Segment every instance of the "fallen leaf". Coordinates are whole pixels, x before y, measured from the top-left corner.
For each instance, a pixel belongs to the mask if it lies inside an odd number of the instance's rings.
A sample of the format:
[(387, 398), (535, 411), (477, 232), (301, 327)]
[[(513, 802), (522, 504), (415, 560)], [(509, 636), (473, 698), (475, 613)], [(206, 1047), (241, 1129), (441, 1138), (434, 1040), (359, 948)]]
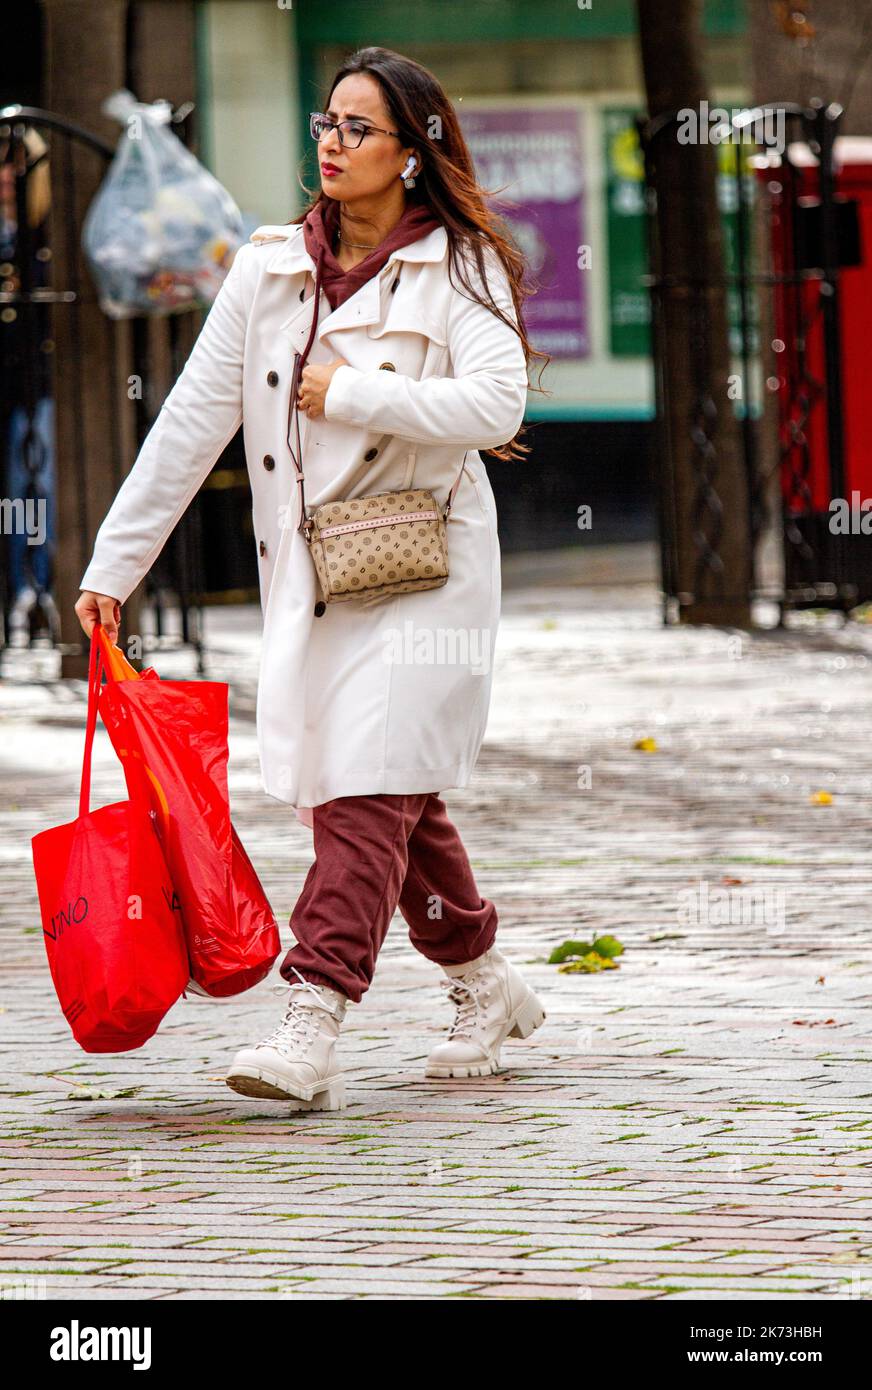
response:
[(623, 953), (624, 949), (623, 945), (617, 938), (612, 935), (607, 934), (602, 936), (595, 937), (593, 943), (593, 951), (602, 956), (604, 956), (610, 959)]
[(597, 973), (605, 969), (616, 969), (620, 967), (617, 962), (593, 951), (579, 959), (570, 961), (558, 966), (558, 972), (563, 973)]
[(588, 941), (567, 940), (552, 950), (547, 963), (558, 965), (572, 958), (586, 959), (591, 955), (610, 959), (623, 953), (625, 947), (615, 936), (607, 934)]

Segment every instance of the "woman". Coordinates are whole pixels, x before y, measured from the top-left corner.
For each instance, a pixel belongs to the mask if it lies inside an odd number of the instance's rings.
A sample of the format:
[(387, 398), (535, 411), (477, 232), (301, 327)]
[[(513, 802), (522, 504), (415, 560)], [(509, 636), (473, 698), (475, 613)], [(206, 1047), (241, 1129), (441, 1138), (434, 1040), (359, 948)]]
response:
[[(477, 889), (466, 853), (438, 793), (467, 785), (484, 733), (490, 696), (492, 647), (500, 612), (500, 564), (494, 498), (478, 448), (514, 458), (507, 445), (523, 423), (530, 347), (520, 321), (522, 258), (493, 227), (451, 104), (429, 71), (390, 50), (367, 48), (352, 56), (333, 79), (326, 113), (313, 116), (322, 192), (295, 223), (259, 228), (239, 251), (185, 366), (99, 532), (76, 611), (87, 634), (100, 619), (114, 641), (122, 603), (146, 572), (217, 458), (243, 420), (259, 558), (264, 627), (258, 702), (258, 739), (265, 788), (313, 828), (315, 857), (290, 923), (297, 942), (280, 966), (291, 992), (283, 1021), (266, 1039), (237, 1053), (225, 1081), (241, 1094), (290, 1099), (300, 1107), (339, 1108), (345, 1101), (334, 1045), (349, 1001), (358, 1003), (371, 981), (378, 952), (398, 905), (417, 949), (440, 966), (457, 1013), (448, 1037), (428, 1057), (426, 1076), (479, 1076), (498, 1070), (500, 1046), (508, 1035), (527, 1037), (545, 1016), (533, 991), (494, 945), (498, 913)], [(414, 487), (431, 487), (440, 503), (458, 482), (447, 527), (450, 578), (441, 588), (324, 605), (300, 523), (295, 430), (289, 427), (291, 366), (314, 332), (296, 399), (307, 515), (324, 501)], [(456, 252), (464, 288), (449, 277), (449, 252)]]

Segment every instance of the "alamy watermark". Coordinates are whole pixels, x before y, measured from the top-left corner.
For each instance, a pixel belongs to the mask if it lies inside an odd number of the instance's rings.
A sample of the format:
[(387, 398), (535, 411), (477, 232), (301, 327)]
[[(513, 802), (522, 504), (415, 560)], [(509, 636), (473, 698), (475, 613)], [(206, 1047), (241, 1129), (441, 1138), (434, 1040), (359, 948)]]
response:
[(696, 886), (678, 892), (678, 922), (684, 926), (718, 927), (723, 926), (755, 926), (763, 928), (771, 935), (781, 935), (785, 929), (785, 892), (783, 888), (760, 886), (725, 887), (700, 880)]
[(490, 646), (491, 634), (489, 628), (449, 628), (420, 626), (416, 628), (412, 620), (406, 619), (402, 629), (394, 627), (383, 631), (383, 659), (386, 664), (427, 665), (468, 665), (474, 674), (486, 674), (490, 667)]
[(850, 499), (839, 497), (831, 499), (829, 506), (830, 516), (828, 526), (830, 533), (836, 535), (853, 534), (872, 535), (872, 497), (862, 498), (859, 490), (852, 490)]
[(707, 100), (703, 100), (697, 108), (682, 108), (677, 113), (677, 143), (685, 145), (710, 145), (754, 143), (782, 153), (786, 147), (786, 121), (783, 109), (710, 107)]
[(69, 1325), (58, 1325), (52, 1329), (49, 1356), (52, 1361), (79, 1362), (96, 1361), (131, 1362), (134, 1370), (148, 1370), (151, 1366), (151, 1326), (82, 1326), (78, 1319), (72, 1319)]
[(18, 498), (0, 498), (0, 531), (5, 535), (26, 535), (28, 545), (42, 545), (46, 538), (46, 498)]
[(47, 1298), (47, 1281), (44, 1276), (0, 1276), (0, 1300), (41, 1300)]

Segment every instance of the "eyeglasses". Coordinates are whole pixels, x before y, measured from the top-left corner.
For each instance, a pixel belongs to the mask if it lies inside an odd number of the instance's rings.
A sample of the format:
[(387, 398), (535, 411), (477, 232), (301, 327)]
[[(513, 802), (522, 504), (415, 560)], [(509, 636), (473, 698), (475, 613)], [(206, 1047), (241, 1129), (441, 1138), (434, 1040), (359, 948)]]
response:
[(310, 114), (310, 134), (314, 140), (320, 141), (328, 130), (338, 129), (341, 146), (354, 149), (359, 147), (366, 135), (373, 133), (384, 133), (399, 137), (399, 132), (386, 130), (351, 119), (335, 123), (322, 113), (314, 113)]

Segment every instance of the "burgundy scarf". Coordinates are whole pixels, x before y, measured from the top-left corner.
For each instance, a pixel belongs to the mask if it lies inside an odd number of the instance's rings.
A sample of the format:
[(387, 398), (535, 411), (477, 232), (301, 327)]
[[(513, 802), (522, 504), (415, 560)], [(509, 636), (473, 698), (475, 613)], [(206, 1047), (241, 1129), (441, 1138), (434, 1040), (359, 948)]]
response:
[(409, 203), (399, 221), (380, 244), (362, 261), (348, 269), (342, 268), (331, 249), (339, 218), (339, 201), (325, 196), (309, 213), (303, 223), (305, 247), (320, 272), (320, 284), (332, 309), (336, 308), (381, 270), (394, 250), (419, 239), (441, 224), (424, 203)]

